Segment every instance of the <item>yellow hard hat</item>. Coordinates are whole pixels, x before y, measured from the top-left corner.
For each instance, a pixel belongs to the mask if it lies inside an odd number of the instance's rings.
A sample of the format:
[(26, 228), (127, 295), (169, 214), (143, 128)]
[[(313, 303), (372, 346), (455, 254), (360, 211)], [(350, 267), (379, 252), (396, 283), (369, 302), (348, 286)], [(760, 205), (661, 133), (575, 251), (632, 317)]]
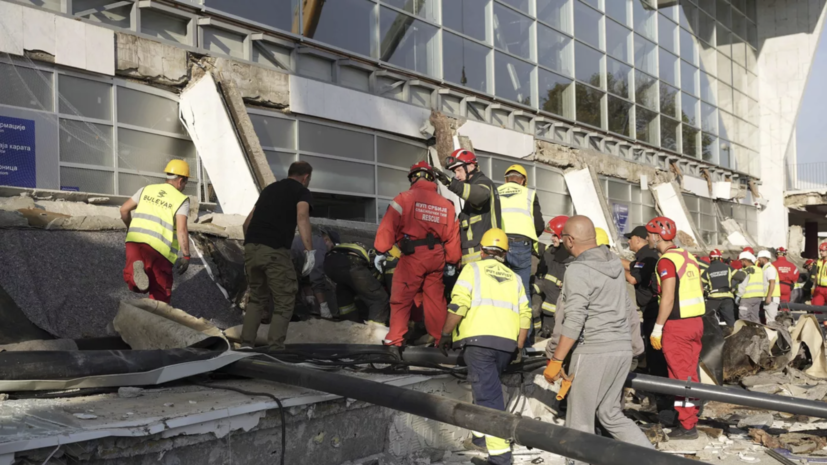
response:
[(514, 164), (507, 168), (505, 172), (505, 177), (506, 175), (507, 177), (510, 172), (516, 172), (520, 174), (527, 179), (527, 173), (525, 169), (520, 165), (518, 164)]
[(172, 159), (167, 165), (164, 171), (167, 174), (177, 175), (189, 178), (190, 176), (190, 169), (188, 164), (186, 161), (178, 159)]
[(598, 246), (606, 245), (606, 246), (610, 245), (609, 237), (606, 231), (602, 228), (596, 226), (595, 231), (596, 241)]
[(396, 259), (400, 258), (402, 254), (400, 249), (395, 245), (390, 249), (391, 250), (387, 253), (391, 256)]
[(509, 250), (508, 239), (506, 233), (502, 230), (497, 228), (493, 228), (485, 232), (480, 241), (480, 245), (483, 249), (488, 248), (498, 248), (506, 252)]

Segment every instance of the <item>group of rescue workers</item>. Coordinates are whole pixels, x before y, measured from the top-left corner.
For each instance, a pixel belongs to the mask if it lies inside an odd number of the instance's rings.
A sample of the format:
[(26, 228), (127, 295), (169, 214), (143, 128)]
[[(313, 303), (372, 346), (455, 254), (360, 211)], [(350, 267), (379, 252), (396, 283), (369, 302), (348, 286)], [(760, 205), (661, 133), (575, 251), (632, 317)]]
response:
[[(571, 392), (567, 400), (566, 426), (594, 434), (596, 420), (616, 439), (652, 448), (642, 431), (622, 413), (623, 384), (634, 363), (643, 353), (649, 374), (697, 382), (705, 315), (713, 311), (731, 332), (737, 317), (754, 322), (773, 322), (782, 302), (799, 302), (812, 296), (812, 305), (824, 305), (827, 294), (827, 243), (819, 245), (819, 261), (808, 260), (802, 273), (785, 257), (786, 251), (779, 247), (775, 263), (767, 250), (744, 249), (737, 261), (725, 262), (719, 249), (700, 260), (676, 244), (677, 226), (670, 218), (658, 217), (624, 235), (636, 260), (623, 260), (610, 250), (610, 236), (585, 216), (557, 216), (545, 225), (536, 193), (527, 187), (527, 173), (521, 165), (511, 165), (504, 173), (505, 183), (498, 186), (480, 170), (475, 154), (460, 148), (445, 160), (450, 176), (423, 161), (412, 166), (408, 174), (411, 187), (393, 199), (378, 229), (372, 249), (361, 243), (343, 243), (333, 230), (314, 237), (310, 226), (312, 166), (305, 162), (292, 163), (286, 178), (264, 188), (245, 222), (245, 269), (250, 290), (242, 333), (242, 348), (253, 346), (263, 317), (271, 315), (267, 345), (283, 347), (299, 288), (299, 276), (312, 278), (314, 271), (335, 283), (340, 318), (355, 319), (357, 299), (368, 309), (358, 320), (388, 329), (383, 344), (401, 348), (406, 344), (412, 312), (421, 312), (429, 340), (442, 351), (461, 350), (476, 404), (501, 410), (506, 409), (499, 376), (535, 338), (550, 338), (546, 351), (549, 361), (543, 375), (550, 384), (563, 379), (558, 399)], [(190, 259), (186, 222), (190, 201), (182, 192), (189, 178), (189, 168), (184, 161), (174, 160), (166, 167), (167, 183), (145, 186), (121, 207), (121, 215), (128, 228), (124, 279), (134, 292), (149, 292), (153, 299), (170, 302), (173, 266), (185, 273)], [(674, 406), (680, 425), (669, 434), (671, 440), (697, 438), (698, 399), (677, 397)], [(511, 446), (507, 440), (474, 433), (466, 445), (488, 451), (489, 464), (511, 464)], [(333, 317), (322, 292), (309, 291), (304, 299), (317, 304), (323, 318)], [(440, 194), (439, 184), (460, 198), (462, 208), (457, 216), (453, 202)], [(538, 239), (544, 231), (552, 236), (547, 248)], [(635, 286), (635, 303), (627, 291), (627, 283)]]

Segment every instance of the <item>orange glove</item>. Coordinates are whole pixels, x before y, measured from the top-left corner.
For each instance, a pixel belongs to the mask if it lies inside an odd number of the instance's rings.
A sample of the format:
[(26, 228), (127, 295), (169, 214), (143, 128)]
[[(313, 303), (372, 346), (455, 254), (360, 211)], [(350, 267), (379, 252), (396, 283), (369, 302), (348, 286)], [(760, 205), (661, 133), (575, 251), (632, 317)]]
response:
[(547, 382), (551, 384), (555, 382), (559, 377), (562, 370), (562, 361), (549, 360), (547, 367), (544, 371), (543, 375)]
[(565, 376), (563, 376), (563, 380), (559, 391), (556, 397), (557, 401), (562, 401), (566, 396), (571, 387), (573, 378), (568, 378)]

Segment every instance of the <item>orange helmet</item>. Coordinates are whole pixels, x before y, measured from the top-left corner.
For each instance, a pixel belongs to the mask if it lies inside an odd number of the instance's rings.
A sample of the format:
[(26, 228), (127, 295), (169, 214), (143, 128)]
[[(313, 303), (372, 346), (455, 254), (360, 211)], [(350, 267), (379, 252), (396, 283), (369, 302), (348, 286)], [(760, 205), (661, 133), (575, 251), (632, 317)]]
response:
[(555, 235), (559, 238), (562, 238), (562, 232), (565, 225), (569, 217), (565, 215), (561, 215), (553, 218), (549, 221), (544, 231), (550, 234)]
[(677, 228), (674, 221), (666, 217), (661, 217), (653, 218), (646, 226), (647, 232), (660, 235), (662, 239), (669, 241), (673, 240), (677, 234)]

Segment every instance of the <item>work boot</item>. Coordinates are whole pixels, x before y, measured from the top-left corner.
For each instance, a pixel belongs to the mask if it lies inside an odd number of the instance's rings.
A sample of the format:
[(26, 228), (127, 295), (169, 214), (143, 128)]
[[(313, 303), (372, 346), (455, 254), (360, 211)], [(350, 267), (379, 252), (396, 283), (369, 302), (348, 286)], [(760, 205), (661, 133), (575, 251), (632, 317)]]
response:
[(698, 439), (699, 436), (696, 427), (692, 427), (691, 429), (685, 429), (681, 426), (680, 426), (672, 430), (673, 431), (669, 433), (668, 437), (670, 441), (677, 440), (691, 440)]
[(147, 291), (149, 286), (149, 279), (147, 275), (145, 270), (145, 266), (143, 261), (135, 261), (132, 266), (133, 268), (133, 283), (135, 284), (136, 288), (143, 292)]

